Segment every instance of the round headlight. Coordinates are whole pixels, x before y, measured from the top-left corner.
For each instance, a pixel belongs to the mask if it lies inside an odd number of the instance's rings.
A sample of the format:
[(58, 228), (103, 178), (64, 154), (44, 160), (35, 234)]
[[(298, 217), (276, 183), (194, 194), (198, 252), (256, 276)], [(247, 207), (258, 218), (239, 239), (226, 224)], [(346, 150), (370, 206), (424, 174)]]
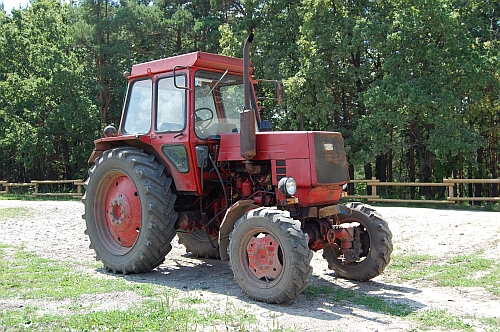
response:
[(278, 185), (278, 189), (285, 197), (289, 197), (293, 196), (296, 192), (297, 188), (297, 185), (295, 179), (291, 177), (284, 177), (279, 181)]

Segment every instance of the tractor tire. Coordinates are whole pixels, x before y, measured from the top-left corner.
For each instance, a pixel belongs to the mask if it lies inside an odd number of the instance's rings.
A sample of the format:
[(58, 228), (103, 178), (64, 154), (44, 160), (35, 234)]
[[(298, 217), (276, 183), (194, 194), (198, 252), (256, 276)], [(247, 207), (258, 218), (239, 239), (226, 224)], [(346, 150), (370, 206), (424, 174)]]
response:
[(212, 242), (211, 243), (205, 230), (197, 228), (193, 230), (193, 233), (188, 233), (178, 232), (177, 235), (179, 240), (179, 244), (185, 245), (186, 252), (191, 252), (195, 257), (206, 258), (220, 259), (220, 256), (218, 248), (217, 249), (213, 248), (212, 243), (217, 246), (218, 242), (218, 237), (211, 237)]
[(381, 274), (390, 261), (390, 256), (393, 250), (392, 239), (392, 234), (389, 229), (387, 223), (371, 206), (356, 202), (354, 203), (348, 203), (346, 206), (352, 210), (351, 216), (343, 215), (339, 215), (340, 223), (360, 222), (361, 226), (361, 236), (362, 252), (359, 261), (348, 264), (343, 264), (340, 258), (341, 254), (341, 250), (339, 245), (334, 243), (323, 248), (323, 257), (327, 260), (329, 269), (334, 270), (337, 276), (348, 279), (360, 281), (367, 281)]
[(307, 287), (309, 278), (312, 272), (310, 264), (313, 254), (308, 247), (308, 237), (300, 229), (300, 222), (289, 217), (288, 212), (270, 208), (258, 208), (248, 212), (237, 221), (230, 237), (228, 252), (230, 259), (230, 264), (236, 281), (247, 295), (252, 299), (269, 303), (285, 303), (294, 300)]
[(156, 162), (153, 156), (135, 148), (127, 147), (119, 147), (107, 151), (95, 161), (95, 165), (90, 168), (89, 176), (84, 185), (86, 190), (82, 200), (85, 207), (84, 217), (87, 228), (85, 232), (89, 237), (91, 243), (90, 248), (96, 251), (96, 260), (102, 261), (104, 268), (113, 272), (125, 274), (147, 272), (160, 265), (172, 248), (171, 242), (175, 234), (174, 224), (177, 218), (177, 213), (173, 208), (177, 196), (172, 193), (170, 188), (172, 181), (163, 172), (164, 167)]

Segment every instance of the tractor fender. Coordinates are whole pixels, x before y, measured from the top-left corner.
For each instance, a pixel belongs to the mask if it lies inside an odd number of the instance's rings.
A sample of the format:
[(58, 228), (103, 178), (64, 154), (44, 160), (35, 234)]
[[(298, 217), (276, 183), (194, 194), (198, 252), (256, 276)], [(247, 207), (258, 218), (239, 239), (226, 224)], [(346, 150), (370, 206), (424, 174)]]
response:
[(219, 252), (221, 260), (228, 260), (229, 256), (227, 252), (227, 249), (229, 245), (229, 236), (234, 227), (235, 223), (239, 219), (247, 212), (260, 206), (255, 205), (253, 200), (240, 200), (232, 205), (227, 211), (220, 227), (219, 236), (218, 243), (219, 241)]

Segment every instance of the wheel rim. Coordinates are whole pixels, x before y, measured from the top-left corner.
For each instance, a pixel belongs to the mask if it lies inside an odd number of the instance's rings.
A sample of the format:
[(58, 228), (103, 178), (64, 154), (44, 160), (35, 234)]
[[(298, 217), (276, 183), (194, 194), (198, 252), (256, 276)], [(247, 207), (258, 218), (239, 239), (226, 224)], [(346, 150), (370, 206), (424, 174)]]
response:
[(97, 192), (94, 211), (96, 215), (96, 227), (103, 244), (110, 253), (117, 255), (122, 255), (130, 251), (138, 239), (141, 226), (142, 213), (141, 209), (140, 200), (136, 187), (132, 181), (127, 175), (120, 171), (114, 171), (105, 176), (99, 186)]
[[(347, 264), (346, 265), (342, 264), (344, 266), (350, 266), (362, 264), (368, 256), (370, 251), (370, 235), (367, 230), (365, 226), (358, 218), (347, 217), (342, 219), (341, 224), (357, 222), (361, 225), (360, 227), (362, 228), (359, 232), (360, 239), (362, 252), (358, 261)], [(338, 257), (342, 255), (342, 251), (340, 241), (336, 241), (335, 244), (334, 249), (336, 252)]]
[(281, 244), (274, 235), (270, 234), (266, 229), (253, 229), (244, 236), (240, 249), (240, 263), (247, 278), (255, 286), (261, 288), (268, 288), (277, 284), (282, 277), (286, 263)]

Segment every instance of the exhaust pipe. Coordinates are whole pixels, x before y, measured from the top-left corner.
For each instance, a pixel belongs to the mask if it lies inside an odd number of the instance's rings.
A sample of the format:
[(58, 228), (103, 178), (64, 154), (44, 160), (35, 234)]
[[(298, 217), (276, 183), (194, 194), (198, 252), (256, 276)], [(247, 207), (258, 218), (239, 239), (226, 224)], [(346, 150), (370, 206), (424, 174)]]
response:
[(240, 156), (245, 159), (246, 167), (247, 171), (252, 174), (255, 172), (255, 167), (251, 164), (251, 160), (256, 154), (256, 111), (251, 108), (250, 97), (251, 87), (251, 83), (249, 69), (249, 52), (250, 46), (254, 36), (252, 32), (248, 37), (244, 45), (243, 55), (244, 77), (244, 110), (240, 114)]

